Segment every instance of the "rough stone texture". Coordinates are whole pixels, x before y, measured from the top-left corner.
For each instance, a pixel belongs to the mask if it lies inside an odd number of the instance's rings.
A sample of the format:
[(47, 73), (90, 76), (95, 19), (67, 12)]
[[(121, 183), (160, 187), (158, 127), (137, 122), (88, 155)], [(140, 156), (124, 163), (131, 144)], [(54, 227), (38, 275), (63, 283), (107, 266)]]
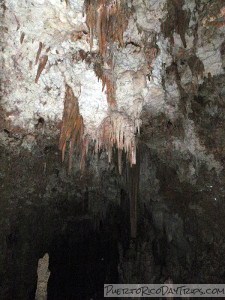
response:
[(50, 274), (50, 273), (48, 269), (49, 265), (49, 256), (47, 253), (43, 256), (44, 257), (39, 259), (38, 264), (37, 274), (38, 276), (37, 287), (35, 295), (35, 300), (46, 300), (47, 298), (47, 287)]
[[(38, 259), (48, 252), (50, 257), (49, 299), (63, 299), (77, 297), (84, 299), (101, 299), (103, 282), (136, 283), (164, 282), (171, 277), (174, 283), (224, 283), (225, 273), (224, 259), (225, 251), (225, 186), (225, 132), (224, 128), (225, 112), (225, 85), (224, 10), (223, 1), (196, 0), (126, 1), (132, 12), (124, 36), (124, 49), (115, 42), (110, 45), (113, 56), (113, 75), (115, 80), (117, 109), (109, 109), (106, 97), (106, 90), (102, 91), (102, 83), (96, 74), (96, 64), (101, 64), (97, 38), (90, 53), (89, 37), (82, 1), (14, 1), (6, 0), (1, 3), (4, 36), (1, 57), (3, 63), (0, 132), (1, 151), (0, 190), (0, 299), (34, 299), (37, 281), (37, 269)], [(86, 132), (94, 139), (98, 136), (99, 126), (107, 115), (120, 122), (128, 139), (136, 137), (136, 128), (140, 127), (140, 135), (136, 139), (140, 169), (137, 215), (138, 219), (136, 240), (130, 239), (129, 209), (130, 187), (128, 183), (129, 164), (122, 154), (122, 176), (118, 172), (118, 152), (113, 148), (112, 163), (108, 164), (105, 151), (94, 154), (94, 144), (90, 145), (83, 174), (79, 170), (79, 154), (74, 157), (74, 163), (71, 173), (67, 173), (67, 163), (63, 164), (58, 150), (59, 126), (62, 119), (65, 83), (70, 85), (79, 101), (80, 112), (83, 117)], [(35, 80), (38, 67), (35, 63), (40, 41), (44, 44), (41, 55), (48, 55), (48, 61), (36, 85)], [(85, 60), (80, 50), (88, 53)], [(110, 68), (105, 62), (102, 68)]]
[[(87, 40), (87, 28), (83, 14), (83, 1), (79, 1), (72, 5), (70, 9), (66, 6), (66, 1), (56, 1), (24, 1), (5, 1), (6, 9), (4, 15), (4, 25), (7, 30), (3, 44), (3, 58), (4, 74), (3, 78), (5, 86), (3, 86), (3, 108), (7, 112), (8, 118), (14, 126), (18, 126), (31, 132), (34, 130), (37, 121), (41, 116), (46, 122), (53, 121), (56, 123), (62, 121), (63, 104), (65, 93), (65, 82), (70, 85), (74, 90), (75, 95), (79, 97), (81, 111), (85, 120), (85, 125), (89, 133), (92, 133), (94, 124), (94, 130), (99, 126), (99, 122), (105, 117), (107, 109), (106, 98), (105, 93), (101, 92), (102, 87), (93, 70), (93, 64), (90, 66), (84, 62), (76, 62), (82, 58), (77, 57), (80, 50), (89, 51), (90, 46)], [(48, 55), (48, 62), (37, 83), (35, 83), (35, 78), (37, 73), (39, 61), (36, 59), (40, 43), (44, 44), (41, 49), (40, 58), (44, 55)], [(78, 40), (76, 38), (76, 33), (82, 33)], [(21, 43), (21, 35), (24, 35), (23, 41)]]

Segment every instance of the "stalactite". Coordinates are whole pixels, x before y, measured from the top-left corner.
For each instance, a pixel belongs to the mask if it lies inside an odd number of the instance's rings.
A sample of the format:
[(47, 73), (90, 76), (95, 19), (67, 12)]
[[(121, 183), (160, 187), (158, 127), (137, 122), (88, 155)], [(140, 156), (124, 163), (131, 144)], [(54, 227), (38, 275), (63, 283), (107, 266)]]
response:
[[(136, 147), (135, 132), (139, 130), (135, 128), (135, 124), (126, 116), (121, 113), (115, 111), (110, 113), (112, 114), (106, 118), (99, 129), (97, 138), (96, 147), (95, 151), (98, 152), (102, 149), (106, 150), (108, 154), (108, 159), (111, 163), (111, 155), (113, 147), (117, 148), (119, 152), (117, 157), (121, 159), (122, 152), (124, 151), (132, 167), (136, 162)], [(121, 163), (118, 158), (118, 167), (120, 173), (122, 172)]]
[(122, 0), (86, 0), (85, 3), (87, 17), (86, 21), (90, 31), (90, 47), (92, 50), (93, 42), (93, 38), (95, 34), (98, 40), (100, 53), (105, 57), (107, 49), (108, 44), (112, 41), (116, 41), (121, 45), (119, 46), (124, 46), (123, 37), (123, 33), (127, 27), (128, 21), (128, 14), (129, 10), (126, 6), (126, 1)]
[(22, 44), (24, 40), (25, 34), (23, 31), (20, 38), (20, 43)]
[(69, 154), (69, 170), (71, 170), (72, 166), (72, 159), (75, 147), (76, 146), (80, 147), (82, 145), (82, 141), (84, 132), (84, 128), (83, 119), (79, 112), (79, 109), (78, 100), (74, 95), (72, 88), (68, 85), (66, 83), (66, 89), (64, 105), (63, 121), (61, 129), (60, 139), (59, 144), (59, 148), (62, 152), (62, 160), (64, 161), (67, 142), (70, 141)]
[(118, 149), (118, 166), (119, 174), (122, 174), (122, 150), (120, 149)]
[(108, 62), (108, 66), (112, 69), (109, 69), (105, 70), (101, 65), (100, 63), (94, 65), (94, 67), (95, 73), (98, 78), (102, 80), (102, 90), (103, 92), (106, 88), (107, 97), (107, 101), (110, 109), (116, 109), (115, 87), (115, 81), (113, 77), (113, 73), (111, 60), (109, 58)]
[(106, 6), (104, 2), (104, 0), (100, 0), (98, 1), (97, 12), (96, 29), (98, 38), (100, 54), (101, 53), (104, 57), (106, 53), (107, 43), (108, 19), (107, 15)]
[(85, 166), (85, 162), (86, 156), (88, 152), (89, 146), (89, 142), (88, 138), (85, 138), (82, 144), (81, 156), (80, 165), (81, 172), (84, 172)]
[(131, 124), (131, 120), (125, 116), (116, 112), (117, 107), (115, 95), (115, 84), (113, 76), (113, 72), (112, 55), (109, 50), (111, 43), (116, 42), (122, 47), (124, 48), (123, 33), (126, 29), (130, 12), (127, 6), (125, 0), (86, 0), (85, 3), (87, 17), (86, 20), (90, 33), (90, 46), (92, 50), (94, 36), (96, 36), (99, 46), (99, 51), (102, 57), (103, 62), (107, 63), (109, 69), (105, 70), (102, 66), (98, 67), (96, 71), (97, 76), (102, 79), (103, 91), (106, 87), (108, 105), (110, 110), (110, 117), (106, 118), (99, 129), (96, 146), (96, 152), (105, 149), (108, 154), (108, 160), (111, 161), (112, 150), (114, 146), (118, 148), (118, 164), (119, 172), (122, 172), (121, 163), (122, 151), (125, 151), (132, 165), (136, 163), (136, 149), (135, 134), (136, 124)]
[[(108, 48), (112, 42), (118, 42), (120, 46), (124, 46), (123, 37), (123, 33), (126, 28), (128, 21), (128, 10), (126, 6), (126, 1), (122, 0), (86, 0), (85, 3), (87, 17), (86, 20), (90, 33), (90, 46), (92, 50), (94, 35), (98, 40), (101, 63), (95, 65), (94, 67), (96, 74), (102, 81), (102, 90), (106, 89), (108, 105), (109, 106), (110, 116), (104, 120), (101, 126), (97, 131), (96, 146), (95, 151), (98, 152), (104, 149), (108, 154), (108, 159), (111, 163), (112, 150), (115, 146), (118, 150), (118, 165), (119, 173), (122, 173), (122, 152), (124, 151), (130, 161), (131, 166), (136, 163), (136, 143), (135, 139), (136, 131), (136, 123), (132, 121), (129, 117), (121, 113), (117, 112), (117, 107), (115, 95), (115, 81), (113, 77), (113, 72), (112, 55)], [(74, 96), (71, 88), (66, 84), (66, 91), (64, 111), (59, 147), (62, 152), (62, 158), (64, 161), (67, 142), (70, 141), (69, 152), (69, 170), (72, 166), (72, 158), (75, 146), (80, 143), (81, 160), (80, 165), (82, 170), (84, 167), (86, 154), (88, 147), (88, 141), (83, 140), (84, 129), (83, 119), (79, 113), (78, 100)], [(107, 69), (103, 68), (103, 63), (107, 64)], [(40, 44), (38, 53), (43, 46)], [(80, 57), (85, 58), (82, 52)]]
[(114, 80), (112, 74), (107, 74), (106, 71), (102, 77), (102, 89), (103, 91), (106, 86), (107, 98), (107, 100), (109, 107), (115, 109), (116, 107), (115, 91), (115, 87)]
[(86, 16), (86, 21), (89, 27), (90, 35), (90, 49), (91, 51), (93, 46), (94, 30), (96, 22), (96, 1), (86, 0), (85, 3), (86, 8), (86, 12), (87, 18)]
[(139, 154), (138, 152), (137, 159), (137, 163), (133, 166), (128, 166), (127, 169), (127, 181), (129, 193), (130, 203), (130, 230), (131, 238), (136, 238), (137, 234), (137, 208), (138, 194), (139, 188), (140, 168), (140, 163)]
[(39, 78), (46, 65), (48, 60), (48, 56), (46, 55), (45, 55), (41, 57), (37, 72), (36, 78), (35, 79), (35, 83), (38, 83)]
[(38, 63), (40, 55), (42, 50), (43, 44), (41, 41), (39, 44), (39, 46), (36, 57), (35, 61), (35, 65)]

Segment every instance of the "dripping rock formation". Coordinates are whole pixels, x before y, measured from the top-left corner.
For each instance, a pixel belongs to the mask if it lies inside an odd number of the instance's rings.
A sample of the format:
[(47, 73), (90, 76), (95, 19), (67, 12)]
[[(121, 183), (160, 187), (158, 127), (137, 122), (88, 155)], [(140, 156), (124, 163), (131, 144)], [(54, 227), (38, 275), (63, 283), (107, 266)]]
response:
[(225, 277), (225, 55), (225, 8), (223, 0), (0, 0), (1, 34), (0, 149), (0, 300), (32, 300), (37, 294), (39, 260), (48, 252), (45, 268), (50, 276), (45, 278), (44, 298), (57, 300), (82, 299), (103, 299), (103, 283), (163, 283), (170, 279), (174, 283), (224, 283)]

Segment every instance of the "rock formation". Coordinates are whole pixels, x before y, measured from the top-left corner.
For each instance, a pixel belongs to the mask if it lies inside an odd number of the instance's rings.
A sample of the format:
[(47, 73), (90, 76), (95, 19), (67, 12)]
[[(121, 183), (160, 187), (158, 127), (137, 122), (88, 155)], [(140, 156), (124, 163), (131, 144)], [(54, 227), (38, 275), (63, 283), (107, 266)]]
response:
[(225, 167), (225, 72), (225, 8), (223, 0), (2, 0), (0, 4), (1, 14), (1, 56), (0, 150), (0, 299), (34, 299), (37, 283), (37, 271), (38, 261), (45, 253), (49, 253), (49, 268), (51, 272), (48, 285), (48, 299), (102, 299), (103, 283), (163, 283), (169, 278), (175, 283), (224, 283), (225, 275)]

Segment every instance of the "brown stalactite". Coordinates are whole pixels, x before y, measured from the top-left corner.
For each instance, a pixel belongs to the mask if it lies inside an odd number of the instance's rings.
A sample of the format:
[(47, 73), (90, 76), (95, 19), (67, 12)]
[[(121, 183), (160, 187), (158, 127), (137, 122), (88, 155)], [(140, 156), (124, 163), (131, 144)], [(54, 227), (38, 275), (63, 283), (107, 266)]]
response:
[(20, 38), (20, 42), (22, 45), (25, 35), (25, 33), (23, 31)]
[(37, 72), (36, 78), (35, 79), (35, 83), (38, 83), (39, 78), (46, 65), (48, 60), (48, 56), (46, 55), (45, 55), (41, 57)]
[[(128, 19), (131, 13), (124, 0), (119, 1), (105, 0), (93, 0), (95, 1), (86, 0), (85, 3), (87, 17), (86, 21), (89, 28), (90, 36), (90, 47), (92, 50), (93, 44), (93, 38), (95, 34), (98, 41), (99, 48), (99, 52), (102, 58), (102, 64), (95, 64), (95, 73), (102, 81), (102, 90), (106, 89), (108, 105), (110, 110), (116, 110), (117, 106), (115, 94), (115, 85), (113, 75), (113, 71), (112, 56), (110, 48), (112, 42), (117, 42), (121, 47), (125, 46), (123, 39), (123, 34), (127, 27), (128, 23)], [(136, 163), (136, 159), (134, 158), (136, 146), (134, 140), (129, 145), (124, 139), (124, 133), (123, 122), (119, 117), (118, 122), (109, 117), (102, 123), (102, 131), (98, 139), (96, 147), (96, 152), (103, 148), (108, 152), (108, 158), (110, 162), (111, 160), (112, 147), (117, 146), (120, 158), (122, 154), (122, 150), (126, 152), (127, 157), (130, 161), (132, 165)], [(111, 69), (106, 71), (102, 66), (104, 60)], [(121, 173), (121, 163), (119, 163), (119, 169)]]
[(62, 152), (62, 160), (64, 160), (65, 156), (66, 145), (69, 140), (70, 140), (69, 158), (69, 170), (71, 170), (72, 166), (72, 159), (74, 151), (75, 146), (81, 147), (84, 130), (84, 128), (83, 119), (79, 112), (79, 109), (78, 100), (74, 95), (72, 88), (68, 85), (66, 83), (66, 89), (64, 105), (63, 121), (61, 129), (60, 139), (59, 144), (59, 148)]
[(123, 37), (123, 33), (127, 27), (128, 21), (128, 10), (125, 1), (121, 1), (120, 4), (116, 1), (106, 0), (96, 0), (92, 2), (90, 0), (86, 0), (85, 5), (86, 6), (87, 22), (90, 32), (90, 47), (92, 50), (93, 42), (93, 37), (95, 33), (98, 40), (100, 53), (105, 57), (107, 50), (107, 46), (112, 41), (117, 41), (122, 47), (124, 46)]
[(110, 108), (114, 108), (115, 110), (116, 106), (115, 92), (115, 88), (113, 80), (112, 75), (104, 74), (102, 77), (102, 89), (103, 91), (106, 86), (107, 96), (107, 98), (108, 104)]
[(39, 44), (39, 46), (36, 57), (35, 61), (35, 65), (38, 63), (40, 55), (42, 50), (43, 44), (41, 41)]
[[(124, 127), (123, 119), (120, 119), (120, 115), (119, 114), (115, 120), (114, 119), (114, 118), (110, 116), (106, 118), (99, 129), (99, 135), (97, 139), (96, 147), (95, 148), (95, 152), (98, 153), (101, 149), (105, 149), (108, 153), (108, 161), (111, 162), (111, 156), (112, 150), (114, 146), (121, 152), (118, 157), (118, 158), (122, 157), (123, 150), (126, 154), (126, 156), (130, 163), (130, 167), (136, 164), (136, 143), (135, 139), (129, 140), (129, 142), (126, 141)], [(118, 167), (119, 171), (122, 171), (121, 164), (118, 159)]]

